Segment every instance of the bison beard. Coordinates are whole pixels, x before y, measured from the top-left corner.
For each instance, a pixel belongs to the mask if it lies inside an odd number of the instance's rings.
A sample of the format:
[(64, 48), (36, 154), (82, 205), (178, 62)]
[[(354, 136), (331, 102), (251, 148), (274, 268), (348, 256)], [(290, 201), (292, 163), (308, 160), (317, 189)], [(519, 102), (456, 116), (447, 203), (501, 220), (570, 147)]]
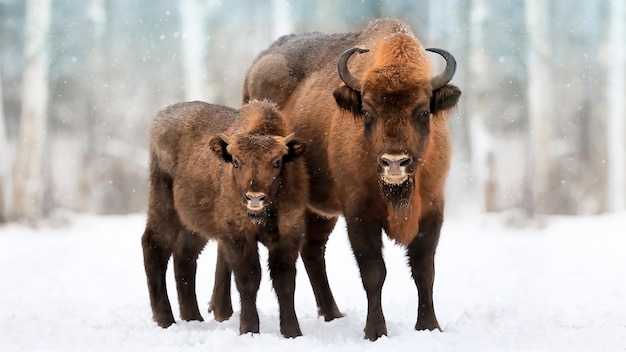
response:
[(406, 181), (401, 184), (390, 184), (383, 181), (379, 180), (380, 189), (384, 200), (395, 209), (404, 208), (409, 206), (411, 197), (413, 193), (414, 185), (414, 179), (410, 176)]
[(269, 219), (274, 218), (271, 211), (269, 207), (265, 207), (265, 208), (259, 211), (255, 212), (248, 211), (247, 214), (253, 223), (257, 225), (261, 225), (267, 222), (268, 222)]
[(254, 224), (258, 226), (260, 230), (256, 239), (265, 245), (266, 245), (278, 242), (279, 240), (279, 234), (277, 213), (277, 209), (273, 209), (269, 206), (262, 211), (255, 213), (248, 212), (248, 215)]

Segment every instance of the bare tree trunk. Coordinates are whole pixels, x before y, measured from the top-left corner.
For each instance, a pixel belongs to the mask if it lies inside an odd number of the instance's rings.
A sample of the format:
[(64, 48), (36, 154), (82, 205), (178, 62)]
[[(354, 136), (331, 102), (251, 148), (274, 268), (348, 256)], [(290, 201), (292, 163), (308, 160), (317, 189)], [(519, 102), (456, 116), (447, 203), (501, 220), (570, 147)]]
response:
[(550, 147), (551, 129), (550, 122), (554, 112), (552, 108), (554, 103), (552, 87), (551, 47), (549, 40), (550, 36), (549, 17), (549, 4), (542, 0), (525, 0), (526, 25), (528, 36), (528, 59), (527, 63), (528, 81), (529, 138), (528, 187), (528, 200), (526, 209), (529, 215), (533, 216), (537, 214), (545, 213), (549, 210), (547, 206), (549, 186), (550, 168)]
[(282, 0), (272, 0), (273, 16), (274, 17), (272, 23), (273, 23), (272, 34), (272, 40), (276, 39), (283, 35), (289, 34), (293, 32), (293, 26), (292, 17), (290, 14), (290, 5), (288, 1)]
[(209, 78), (207, 54), (207, 50), (209, 39), (206, 27), (207, 16), (210, 4), (206, 4), (201, 0), (179, 0), (179, 10), (181, 22), (182, 36), (181, 42), (182, 46), (183, 66), (185, 90), (185, 99), (189, 101), (192, 100), (197, 100), (212, 101), (215, 95), (209, 82)]
[(104, 106), (103, 90), (96, 88), (103, 86), (107, 79), (105, 71), (106, 53), (104, 48), (107, 29), (107, 17), (106, 0), (90, 0), (87, 12), (91, 37), (91, 44), (87, 60), (88, 73), (85, 78), (87, 87), (92, 87), (85, 93), (88, 103), (86, 107), (85, 118), (86, 139), (83, 157), (84, 168), (78, 176), (79, 187), (78, 210), (83, 211), (100, 211), (97, 207), (101, 198), (100, 194), (105, 191), (100, 187), (96, 186), (100, 176), (98, 170), (101, 162), (98, 158), (105, 140), (100, 132), (104, 127), (103, 109), (98, 108)]
[(470, 130), (471, 158), (471, 172), (474, 188), (478, 194), (474, 198), (479, 209), (490, 211), (494, 209), (486, 209), (486, 205), (494, 202), (486, 197), (494, 196), (495, 192), (487, 192), (487, 172), (488, 158), (491, 153), (491, 137), (485, 125), (485, 119), (488, 113), (487, 99), (489, 94), (490, 71), (489, 73), (490, 62), (487, 50), (487, 22), (490, 15), (489, 0), (472, 0), (470, 11), (469, 66), (469, 74), (467, 94), (467, 108)]
[(2, 80), (0, 76), (0, 223), (6, 222), (6, 209), (5, 202), (6, 204), (5, 188), (8, 183), (9, 159), (8, 147), (3, 103)]
[(42, 163), (46, 140), (48, 96), (48, 77), (49, 63), (47, 46), (50, 26), (51, 0), (28, 0), (26, 10), (25, 68), (23, 72), (22, 95), (22, 103), (17, 155), (14, 176), (12, 218), (16, 220), (34, 224), (42, 217), (43, 180)]
[[(469, 211), (484, 211), (475, 207), (474, 201), (477, 197), (475, 180), (466, 176), (472, 172), (472, 149), (470, 135), (470, 122), (467, 117), (468, 113), (467, 96), (469, 91), (468, 71), (470, 66), (468, 59), (468, 47), (470, 35), (469, 31), (460, 29), (469, 28), (470, 19), (468, 15), (470, 8), (470, 0), (429, 0), (429, 7), (428, 36), (422, 40), (423, 45), (446, 48), (455, 56), (458, 66), (466, 69), (458, 69), (451, 83), (459, 86), (463, 93), (457, 107), (449, 120), (453, 144), (453, 148), (451, 168), (446, 185), (446, 211), (459, 212), (465, 214)], [(445, 64), (435, 55), (431, 55), (434, 73), (443, 70)]]
[(611, 0), (610, 5), (610, 20), (608, 54), (609, 59), (607, 92), (608, 107), (607, 128), (607, 146), (609, 170), (608, 175), (608, 210), (617, 211), (624, 208), (626, 199), (626, 143), (624, 143), (626, 110), (624, 100), (626, 96), (625, 73), (626, 49), (626, 31), (624, 22), (626, 18), (626, 6), (623, 0)]

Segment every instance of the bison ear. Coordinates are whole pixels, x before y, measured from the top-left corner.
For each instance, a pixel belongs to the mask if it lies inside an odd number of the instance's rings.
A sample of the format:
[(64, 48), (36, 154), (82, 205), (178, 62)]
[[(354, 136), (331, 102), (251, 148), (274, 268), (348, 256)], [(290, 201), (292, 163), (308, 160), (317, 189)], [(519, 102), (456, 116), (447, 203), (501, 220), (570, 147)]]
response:
[(227, 147), (229, 143), (230, 139), (225, 134), (221, 134), (213, 138), (209, 142), (209, 146), (212, 151), (222, 160), (226, 162), (232, 162), (232, 157), (227, 151)]
[(456, 106), (459, 100), (461, 93), (460, 88), (450, 84), (448, 84), (434, 91), (431, 99), (430, 108), (432, 114), (436, 114), (442, 111), (447, 110)]
[(358, 115), (362, 108), (361, 100), (361, 96), (359, 92), (345, 85), (334, 90), (333, 95), (338, 106), (343, 109)]
[(283, 157), (283, 162), (290, 162), (298, 158), (304, 154), (307, 148), (307, 144), (303, 141), (294, 137), (293, 139), (286, 144), (288, 149), (288, 153)]

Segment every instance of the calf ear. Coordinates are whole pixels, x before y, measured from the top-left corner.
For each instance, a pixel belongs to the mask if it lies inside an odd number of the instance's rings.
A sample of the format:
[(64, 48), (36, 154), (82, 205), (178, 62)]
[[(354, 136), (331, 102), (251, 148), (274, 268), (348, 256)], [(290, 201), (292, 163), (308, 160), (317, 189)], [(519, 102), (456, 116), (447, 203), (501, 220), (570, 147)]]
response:
[(220, 135), (213, 138), (209, 141), (209, 146), (212, 151), (222, 160), (226, 162), (232, 162), (232, 157), (227, 151), (227, 147), (229, 142), (229, 138), (224, 134), (220, 134)]
[(303, 141), (299, 139), (293, 139), (287, 143), (288, 152), (283, 158), (283, 162), (290, 162), (298, 158), (304, 154), (307, 148), (307, 144)]
[(434, 91), (431, 99), (430, 108), (432, 114), (436, 114), (439, 112), (450, 109), (457, 105), (461, 94), (460, 88), (450, 84), (448, 84)]
[(351, 112), (357, 115), (362, 110), (361, 97), (359, 92), (345, 85), (334, 90), (333, 95), (338, 106), (343, 109)]

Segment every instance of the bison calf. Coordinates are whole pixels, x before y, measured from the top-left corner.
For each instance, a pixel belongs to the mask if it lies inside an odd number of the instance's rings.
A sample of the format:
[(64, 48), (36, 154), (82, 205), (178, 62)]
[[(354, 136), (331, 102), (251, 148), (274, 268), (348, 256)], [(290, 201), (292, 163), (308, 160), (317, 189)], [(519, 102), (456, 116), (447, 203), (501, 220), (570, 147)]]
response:
[(256, 298), (261, 276), (257, 242), (263, 243), (269, 250), (269, 270), (280, 308), (280, 331), (286, 337), (300, 336), (301, 332), (294, 309), (295, 265), (305, 228), (305, 205), (308, 197), (307, 177), (301, 157), (307, 145), (290, 134), (291, 130), (273, 104), (266, 102), (251, 102), (238, 110), (201, 102), (188, 102), (171, 105), (160, 111), (153, 122), (150, 133), (150, 158), (149, 203), (146, 228), (142, 238), (144, 262), (154, 320), (163, 328), (175, 323), (167, 293), (165, 276), (169, 258), (173, 256), (174, 270), (180, 308), (180, 317), (184, 320), (203, 320), (198, 308), (195, 290), (196, 262), (199, 254), (209, 239), (218, 240), (220, 261), (225, 270), (232, 270), (241, 299), (240, 333), (259, 333), (259, 321), (256, 305)]

